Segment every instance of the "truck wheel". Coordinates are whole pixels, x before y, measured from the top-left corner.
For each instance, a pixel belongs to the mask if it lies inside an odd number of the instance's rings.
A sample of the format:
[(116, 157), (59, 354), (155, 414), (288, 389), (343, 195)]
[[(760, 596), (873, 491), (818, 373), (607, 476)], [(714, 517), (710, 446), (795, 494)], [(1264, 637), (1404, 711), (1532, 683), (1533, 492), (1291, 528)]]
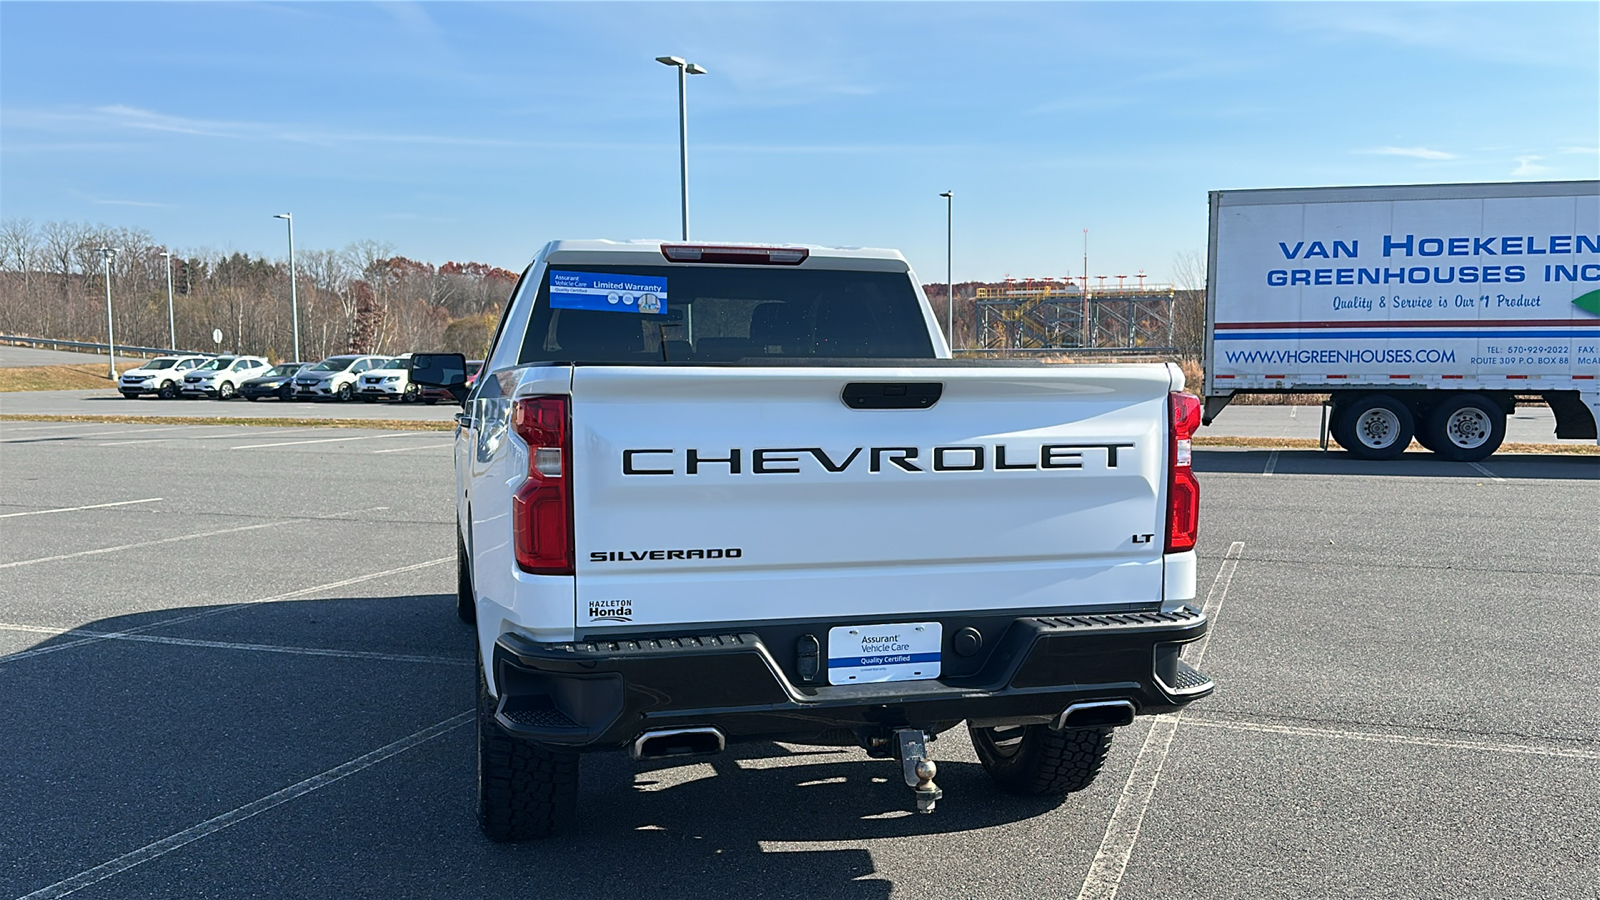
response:
[(465, 547), (458, 527), (457, 544), (457, 608), (458, 616), (464, 623), (475, 624), (476, 619), (475, 599), (469, 563)]
[(1061, 796), (1087, 788), (1098, 774), (1110, 748), (1113, 729), (1109, 727), (1054, 731), (1043, 725), (977, 728), (968, 724), (969, 734), (982, 766), (1002, 791), (1021, 796)]
[(1440, 403), (1430, 415), (1426, 427), (1429, 434), (1429, 448), (1445, 459), (1463, 462), (1474, 462), (1486, 458), (1498, 449), (1505, 437), (1506, 423), (1504, 411), (1493, 401), (1480, 395), (1466, 394)]
[(1335, 440), (1357, 458), (1378, 460), (1395, 458), (1402, 454), (1409, 445), (1415, 433), (1413, 417), (1405, 405), (1390, 397), (1379, 394), (1356, 398), (1336, 418), (1333, 429)]
[(503, 843), (547, 837), (568, 826), (575, 818), (579, 763), (577, 754), (559, 751), (515, 738), (503, 731), (494, 720), (495, 701), (487, 691), (480, 665), (478, 680), (478, 773), (479, 793), (478, 812), (481, 829), (490, 840)]

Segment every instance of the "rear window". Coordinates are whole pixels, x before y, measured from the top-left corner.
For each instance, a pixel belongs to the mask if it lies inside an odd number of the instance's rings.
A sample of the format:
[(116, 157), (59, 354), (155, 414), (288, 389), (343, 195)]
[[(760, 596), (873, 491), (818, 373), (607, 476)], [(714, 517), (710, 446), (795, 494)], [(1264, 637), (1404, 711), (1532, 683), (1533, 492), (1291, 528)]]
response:
[(795, 359), (934, 358), (932, 342), (909, 277), (900, 273), (749, 267), (553, 265), (546, 271), (518, 361), (525, 363), (552, 361), (646, 364), (664, 362), (732, 362), (755, 359)]

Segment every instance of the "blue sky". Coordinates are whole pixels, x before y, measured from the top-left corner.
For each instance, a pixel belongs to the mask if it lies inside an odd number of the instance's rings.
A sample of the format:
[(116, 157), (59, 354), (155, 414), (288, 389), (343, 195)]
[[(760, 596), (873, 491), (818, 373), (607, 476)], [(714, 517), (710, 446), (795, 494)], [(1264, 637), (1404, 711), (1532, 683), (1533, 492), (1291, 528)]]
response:
[(1177, 254), (1204, 250), (1208, 189), (1319, 185), (1600, 178), (1600, 3), (888, 3), (884, 4), (0, 3), (0, 8), (0, 215), (142, 227), (172, 246), (284, 255), (282, 211), (294, 212), (298, 247), (333, 248), (372, 238), (428, 262), (471, 259), (519, 269), (548, 238), (679, 236), (676, 77), (653, 57), (679, 54), (711, 70), (689, 81), (692, 226), (695, 238), (899, 247), (928, 282), (945, 277), (945, 209), (939, 191), (954, 189), (956, 279), (1081, 274), (1082, 228), (1090, 228), (1090, 273), (1170, 279)]

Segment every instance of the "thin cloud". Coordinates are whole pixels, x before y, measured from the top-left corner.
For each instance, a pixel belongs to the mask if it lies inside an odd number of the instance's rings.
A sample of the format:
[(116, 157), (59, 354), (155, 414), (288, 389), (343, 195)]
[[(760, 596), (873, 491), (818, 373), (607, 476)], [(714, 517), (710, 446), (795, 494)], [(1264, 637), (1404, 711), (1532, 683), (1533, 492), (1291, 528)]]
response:
[(1388, 146), (1356, 151), (1359, 153), (1371, 155), (1396, 156), (1435, 161), (1460, 159), (1458, 155), (1445, 151), (1422, 147), (1399, 147)]
[(1557, 148), (1559, 153), (1566, 154), (1584, 154), (1591, 155), (1600, 154), (1600, 148), (1594, 147), (1572, 146), (1564, 146)]
[(1510, 173), (1512, 177), (1528, 176), (1545, 174), (1554, 171), (1551, 167), (1539, 164), (1539, 161), (1544, 157), (1536, 155), (1518, 156), (1516, 168)]

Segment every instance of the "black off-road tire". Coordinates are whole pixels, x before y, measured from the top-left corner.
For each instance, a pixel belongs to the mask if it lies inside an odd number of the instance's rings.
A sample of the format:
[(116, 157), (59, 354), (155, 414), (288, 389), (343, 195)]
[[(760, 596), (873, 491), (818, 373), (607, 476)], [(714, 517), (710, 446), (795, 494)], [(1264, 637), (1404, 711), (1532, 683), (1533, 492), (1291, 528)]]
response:
[(575, 820), (579, 762), (577, 754), (561, 751), (511, 737), (494, 720), (495, 699), (489, 695), (480, 668), (478, 679), (478, 820), (485, 835), (493, 842), (515, 842), (547, 837), (567, 828)]
[(1087, 788), (1099, 773), (1111, 746), (1113, 727), (1054, 731), (1044, 725), (1017, 726), (1013, 728), (974, 728), (969, 723), (968, 730), (981, 764), (1002, 791), (1016, 795), (1038, 797), (1061, 796)]
[(464, 542), (458, 528), (457, 551), (457, 613), (462, 622), (475, 625), (476, 620), (475, 597), (469, 563)]

